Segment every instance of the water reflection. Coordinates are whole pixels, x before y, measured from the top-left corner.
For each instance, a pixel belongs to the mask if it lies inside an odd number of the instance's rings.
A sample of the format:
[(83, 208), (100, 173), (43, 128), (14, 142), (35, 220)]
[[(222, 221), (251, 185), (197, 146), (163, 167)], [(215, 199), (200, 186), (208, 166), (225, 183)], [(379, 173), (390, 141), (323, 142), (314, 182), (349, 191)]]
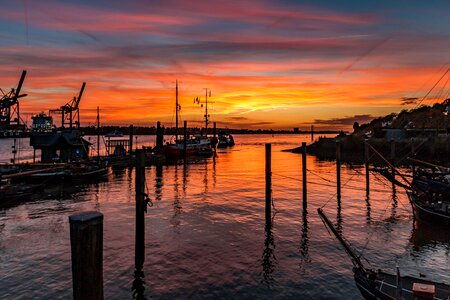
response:
[(155, 190), (155, 200), (158, 201), (162, 200), (162, 192), (164, 184), (163, 179), (163, 166), (161, 165), (157, 165), (156, 167), (155, 186), (154, 184)]
[(269, 286), (271, 285), (274, 280), (273, 274), (275, 270), (276, 265), (275, 248), (275, 244), (272, 229), (273, 222), (272, 222), (271, 218), (266, 218), (265, 231), (265, 236), (264, 247), (262, 257), (262, 266), (263, 270), (262, 277), (263, 277), (261, 282)]
[(410, 241), (412, 243), (414, 252), (421, 252), (423, 249), (436, 248), (436, 246), (440, 244), (447, 248), (447, 251), (450, 251), (450, 232), (437, 225), (429, 223), (424, 224), (414, 219), (413, 226)]
[(366, 222), (368, 225), (371, 224), (372, 221), (371, 216), (371, 209), (370, 198), (368, 194), (367, 193), (365, 201), (366, 203)]
[(300, 253), (301, 257), (300, 268), (302, 271), (306, 271), (306, 266), (303, 264), (311, 262), (311, 259), (309, 255), (309, 237), (308, 232), (309, 228), (308, 221), (308, 213), (307, 208), (303, 209), (302, 218), (301, 243), (300, 241)]
[(179, 182), (179, 178), (178, 173), (179, 166), (178, 164), (174, 166), (174, 195), (173, 210), (173, 214), (170, 222), (176, 229), (180, 224), (179, 215), (181, 214), (181, 210), (182, 208), (180, 200)]
[(212, 162), (213, 160), (212, 165), (212, 170), (213, 174), (212, 172), (213, 184), (213, 189), (214, 187), (215, 189), (217, 180), (216, 175), (216, 162), (217, 154), (215, 151), (213, 157)]
[(336, 222), (337, 220), (336, 228), (339, 233), (342, 234), (342, 224), (343, 220), (341, 212), (341, 201), (342, 200), (338, 199), (337, 203), (337, 207)]

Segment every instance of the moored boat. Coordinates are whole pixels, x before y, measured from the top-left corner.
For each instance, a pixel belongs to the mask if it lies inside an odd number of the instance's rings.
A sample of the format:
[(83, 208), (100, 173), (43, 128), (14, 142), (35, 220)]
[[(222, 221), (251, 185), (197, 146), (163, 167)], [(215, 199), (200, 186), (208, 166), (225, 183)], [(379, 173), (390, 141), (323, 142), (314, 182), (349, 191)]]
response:
[(365, 299), (390, 299), (388, 300), (397, 299), (421, 299), (425, 298), (430, 299), (449, 299), (450, 295), (450, 287), (448, 284), (436, 282), (429, 280), (407, 276), (401, 276), (398, 267), (396, 275), (384, 272), (379, 269), (376, 271), (365, 267), (362, 263), (360, 257), (354, 251), (349, 244), (338, 232), (323, 212), (319, 207), (318, 212), (325, 224), (335, 236), (350, 257), (354, 266), (353, 269), (355, 283), (358, 288)]
[(438, 224), (446, 226), (450, 226), (450, 201), (445, 198), (440, 198), (434, 194), (430, 194), (423, 192), (407, 192), (409, 199), (413, 209), (415, 218), (420, 221)]

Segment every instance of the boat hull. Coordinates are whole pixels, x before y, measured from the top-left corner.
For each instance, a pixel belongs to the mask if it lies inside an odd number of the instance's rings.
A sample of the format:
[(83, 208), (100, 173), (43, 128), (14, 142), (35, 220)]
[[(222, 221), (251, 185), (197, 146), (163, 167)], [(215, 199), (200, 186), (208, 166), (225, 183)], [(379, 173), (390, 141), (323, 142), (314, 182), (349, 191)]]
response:
[(408, 196), (413, 210), (415, 219), (420, 222), (424, 222), (429, 223), (450, 226), (450, 214), (443, 211), (439, 211), (423, 205), (419, 197), (415, 193), (408, 192)]

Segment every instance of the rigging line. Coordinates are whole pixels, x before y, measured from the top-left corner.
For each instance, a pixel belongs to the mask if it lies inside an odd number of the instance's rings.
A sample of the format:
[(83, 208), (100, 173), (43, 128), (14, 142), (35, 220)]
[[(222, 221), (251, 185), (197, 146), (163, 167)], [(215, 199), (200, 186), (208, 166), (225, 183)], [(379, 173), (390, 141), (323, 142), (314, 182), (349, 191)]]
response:
[(312, 171), (313, 170), (307, 169), (307, 171), (314, 175), (315, 175), (320, 178), (323, 179), (323, 180), (328, 182), (332, 182), (332, 181), (328, 179), (323, 177), (317, 173)]
[[(379, 180), (379, 182), (386, 186), (387, 188), (391, 188), (391, 186), (386, 183), (382, 180), (378, 179), (377, 176), (377, 175), (379, 175), (374, 173), (375, 178)], [(403, 207), (405, 210), (405, 211), (409, 212), (409, 210), (408, 209), (400, 198), (397, 198), (397, 201), (400, 202), (400, 203)]]
[(432, 91), (437, 85), (445, 76), (450, 70), (450, 68), (447, 68), (447, 69), (444, 73), (439, 79), (433, 86), (426, 94), (416, 105), (414, 108), (415, 109), (419, 106)]
[(444, 85), (441, 88), (436, 97), (437, 99), (441, 98), (442, 94), (443, 94), (448, 83), (450, 78), (450, 76), (448, 76), (446, 81)]
[[(337, 191), (326, 201), (327, 202), (320, 207), (323, 208), (329, 203), (329, 201), (337, 195)], [(352, 179), (354, 175), (352, 175), (344, 184), (342, 187), (345, 187), (348, 182)]]
[[(365, 251), (367, 246), (371, 239), (373, 235), (378, 229), (381, 223), (383, 222), (379, 222), (372, 231), (369, 235), (364, 246), (360, 252), (360, 254), (359, 259), (362, 256)], [(380, 216), (379, 218), (381, 219), (386, 213), (388, 209), (390, 203), (387, 203), (387, 204), (384, 211)]]
[[(324, 186), (329, 187), (335, 187), (335, 185), (311, 181), (307, 181), (308, 184), (312, 184)], [(285, 178), (301, 182), (303, 181), (300, 179), (295, 178), (275, 173), (271, 173), (274, 175)], [(360, 187), (349, 185), (344, 186), (349, 189), (364, 191), (366, 190), (365, 188), (361, 187)], [(385, 192), (385, 190), (377, 189), (371, 189), (371, 191), (378, 192)], [(352, 174), (352, 176), (358, 175), (356, 174)], [(332, 180), (331, 183), (334, 183)]]

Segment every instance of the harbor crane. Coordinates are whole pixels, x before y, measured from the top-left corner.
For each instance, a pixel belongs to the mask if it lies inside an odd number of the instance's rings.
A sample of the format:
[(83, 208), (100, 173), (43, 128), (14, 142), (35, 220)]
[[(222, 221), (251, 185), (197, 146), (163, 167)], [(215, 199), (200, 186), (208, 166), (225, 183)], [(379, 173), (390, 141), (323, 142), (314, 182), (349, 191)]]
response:
[(73, 128), (74, 124), (79, 129), (80, 125), (79, 104), (85, 88), (86, 84), (84, 81), (81, 88), (78, 97), (74, 97), (72, 101), (69, 102), (57, 109), (50, 110), (50, 114), (51, 113), (61, 114), (61, 126), (63, 129), (66, 125), (70, 126), (67, 128)]
[(0, 128), (8, 129), (12, 127), (16, 128), (25, 126), (25, 124), (21, 124), (20, 112), (20, 108), (18, 99), (27, 96), (27, 94), (20, 94), (20, 93), (27, 71), (23, 69), (18, 85), (16, 89), (12, 88), (10, 92), (5, 92), (0, 88)]

